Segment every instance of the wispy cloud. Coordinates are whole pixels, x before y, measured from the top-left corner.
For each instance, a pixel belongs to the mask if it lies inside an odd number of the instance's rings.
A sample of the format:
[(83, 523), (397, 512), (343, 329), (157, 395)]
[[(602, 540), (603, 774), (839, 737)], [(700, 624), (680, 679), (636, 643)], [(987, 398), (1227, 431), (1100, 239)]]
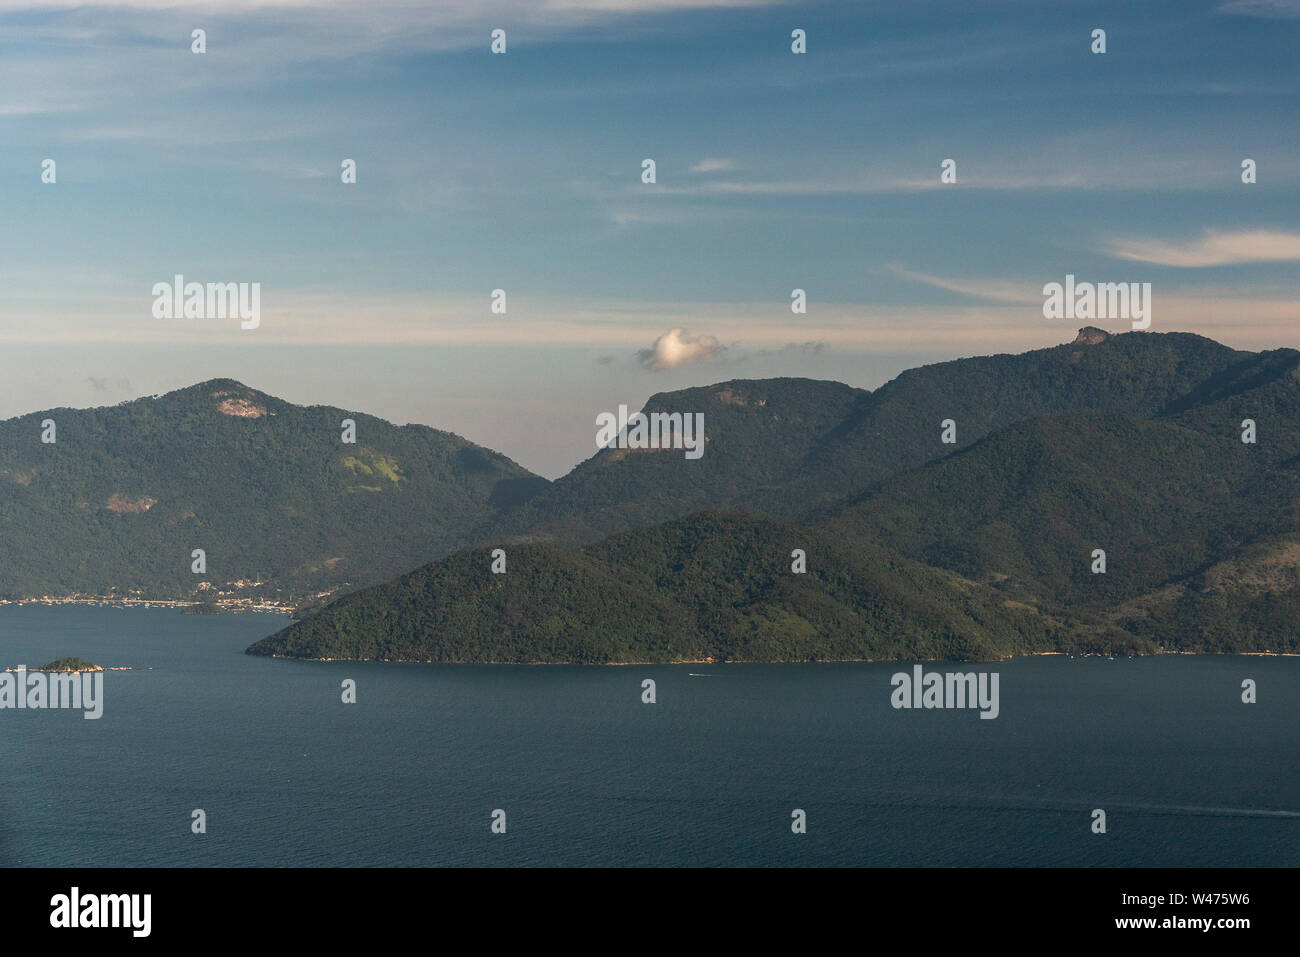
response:
[(878, 174), (830, 175), (812, 178), (760, 180), (714, 179), (683, 185), (662, 182), (655, 187), (658, 194), (670, 196), (710, 195), (721, 196), (806, 196), (885, 193), (929, 189), (939, 185), (937, 172), (932, 182), (920, 178), (883, 173)]
[(821, 354), (827, 347), (826, 342), (816, 341), (806, 341), (804, 342), (790, 342), (785, 345), (783, 351), (788, 352), (799, 352), (815, 354)]
[(976, 279), (943, 277), (914, 271), (892, 264), (889, 269), (894, 274), (907, 279), (981, 300), (1012, 304), (1042, 303), (1041, 293), (1032, 283), (993, 279)]
[(668, 208), (643, 206), (638, 208), (618, 207), (609, 209), (607, 214), (610, 221), (616, 226), (621, 228), (636, 225), (660, 225), (681, 223), (696, 219), (699, 215), (696, 211), (683, 207)]
[(1230, 2), (1221, 3), (1216, 12), (1273, 19), (1283, 19), (1300, 18), (1300, 0), (1230, 0)]
[[(943, 151), (935, 151), (927, 164), (918, 165), (914, 156), (901, 154), (856, 169), (846, 163), (827, 164), (802, 176), (740, 174), (737, 166), (700, 169), (702, 163), (689, 167), (689, 172), (716, 172), (728, 175), (673, 179), (673, 170), (660, 166), (656, 195), (667, 197), (801, 197), (900, 194), (944, 191), (1010, 193), (1065, 191), (1114, 192), (1139, 191), (1179, 191), (1221, 189), (1236, 183), (1240, 169), (1204, 152), (1190, 153), (1181, 142), (1124, 162), (1133, 148), (1131, 139), (1113, 131), (1095, 131), (1092, 146), (1086, 146), (1086, 137), (1049, 137), (1019, 144), (1016, 156), (982, 150), (977, 155), (958, 156), (958, 184), (942, 184), (940, 176)], [(1272, 182), (1290, 185), (1299, 177), (1284, 165), (1271, 172)], [(1099, 154), (1093, 161), (1062, 162), (1060, 156), (1085, 150)], [(834, 157), (833, 149), (823, 154)]]
[[(756, 7), (772, 5), (783, 0), (546, 0), (540, 5), (549, 10), (575, 10), (614, 13), (633, 13), (695, 9)], [(464, 0), (466, 6), (475, 6), (480, 0)]]
[(732, 160), (721, 158), (707, 158), (698, 162), (690, 167), (690, 171), (696, 173), (709, 173), (734, 170), (737, 166)]
[(784, 0), (540, 0), (443, 0), (430, 4), (414, 4), (406, 0), (371, 0), (362, 6), (354, 0), (0, 0), (0, 11), (41, 11), (77, 9), (83, 10), (104, 9), (228, 14), (237, 13), (272, 14), (301, 11), (343, 11), (350, 14), (362, 8), (370, 22), (392, 24), (396, 17), (406, 24), (412, 20), (450, 22), (480, 19), (484, 17), (513, 18), (513, 23), (530, 22), (559, 14), (584, 15), (614, 15), (771, 6)]
[(1180, 268), (1192, 268), (1251, 263), (1300, 261), (1300, 234), (1275, 231), (1258, 230), (1254, 231), (1223, 232), (1207, 231), (1200, 238), (1179, 243), (1150, 239), (1119, 239), (1109, 245), (1108, 252), (1117, 258)]

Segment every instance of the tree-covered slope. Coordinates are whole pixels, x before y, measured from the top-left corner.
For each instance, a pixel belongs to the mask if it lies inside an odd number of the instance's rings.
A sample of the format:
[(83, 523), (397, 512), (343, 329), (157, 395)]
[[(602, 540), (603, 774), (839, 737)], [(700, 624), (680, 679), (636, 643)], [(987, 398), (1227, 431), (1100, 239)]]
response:
[[(1296, 546), (1300, 524), (1300, 352), (1238, 353), (1193, 335), (1107, 336), (1085, 331), (1075, 344), (1024, 356), (962, 361), (917, 371), (874, 393), (838, 394), (811, 431), (757, 465), (758, 456), (799, 406), (799, 380), (779, 380), (785, 390), (769, 423), (768, 383), (726, 383), (727, 402), (751, 418), (720, 416), (709, 446), (726, 441), (731, 454), (715, 478), (699, 488), (683, 477), (695, 463), (626, 455), (585, 467), (580, 481), (560, 481), (509, 517), (578, 505), (603, 476), (615, 483), (593, 499), (603, 524), (646, 522), (659, 511), (721, 497), (737, 508), (798, 514), (804, 522), (703, 513), (617, 535), (579, 549), (512, 546), (509, 574), (490, 575), (485, 551), (467, 553), (343, 600), (254, 647), (255, 652), (310, 656), (510, 661), (988, 657), (1032, 650), (1191, 651), (1299, 650)], [(940, 419), (956, 418), (961, 439), (955, 448), (940, 442)], [(807, 551), (808, 574), (790, 573), (790, 552)], [(630, 488), (640, 498), (636, 514), (619, 513)], [(1106, 551), (1106, 571), (1094, 572), (1096, 548)], [(1242, 442), (1245, 419), (1254, 423), (1256, 442)], [(697, 489), (682, 502), (672, 497), (684, 487)], [(709, 389), (687, 401), (710, 402)]]
[[(480, 532), (483, 540), (546, 541), (579, 545), (616, 532), (669, 520), (705, 508), (723, 508), (806, 522), (902, 473), (955, 454), (997, 431), (1026, 420), (1061, 413), (1151, 417), (1208, 389), (1221, 379), (1247, 379), (1253, 354), (1235, 351), (1203, 337), (1183, 333), (1110, 335), (1089, 327), (1071, 343), (1021, 354), (967, 358), (909, 370), (873, 392), (807, 379), (738, 380), (651, 397), (643, 411), (703, 412), (707, 442), (704, 456), (688, 462), (679, 450), (603, 449), (516, 510), (500, 516)], [(951, 418), (956, 424), (956, 444), (941, 443), (941, 423)]]
[(1300, 550), (1300, 534), (1292, 532), (1256, 540), (1225, 559), (1167, 585), (1119, 604), (1110, 617), (1128, 632), (1168, 646), (1197, 651), (1247, 650), (1297, 654), (1300, 648)]
[[(1300, 533), (1300, 353), (1287, 349), (1247, 354), (1189, 334), (1107, 334), (1087, 328), (1068, 345), (1018, 355), (968, 359), (912, 370), (873, 392), (807, 379), (740, 380), (653, 397), (644, 410), (705, 414), (706, 452), (692, 461), (679, 449), (604, 449), (553, 484), (458, 436), (324, 407), (300, 408), (225, 379), (103, 410), (54, 410), (0, 423), (0, 597), (86, 593), (210, 598), (216, 593), (301, 598), (341, 588), (389, 583), (344, 597), (260, 648), (319, 657), (588, 661), (719, 658), (757, 660), (944, 655), (986, 657), (1034, 648), (1275, 650), (1296, 645), (1292, 537)], [(509, 573), (491, 576), (486, 548), (508, 549)], [(795, 547), (809, 554), (806, 576), (788, 570)], [(206, 550), (207, 573), (192, 574), (191, 550)], [(58, 442), (39, 441), (46, 417), (57, 422)], [(344, 418), (356, 421), (356, 444), (339, 439)], [(956, 421), (957, 443), (940, 441), (944, 419)], [(1106, 550), (1106, 573), (1092, 572), (1094, 548)], [(1240, 441), (1248, 419), (1257, 441)]]
[[(708, 511), (659, 526), (627, 532), (581, 550), (531, 544), (508, 549), (505, 573), (494, 573), (487, 549), (464, 552), (385, 584), (352, 594), (249, 648), (251, 654), (320, 658), (483, 662), (760, 661), (936, 657), (991, 658), (1038, 649), (1150, 648), (1109, 624), (1015, 602), (980, 584), (901, 558), (872, 544), (768, 519)], [(795, 574), (790, 554), (797, 548), (806, 553), (807, 572)]]
[[(904, 472), (958, 452), (1017, 422), (1058, 414), (1152, 417), (1227, 373), (1251, 354), (1238, 352), (1206, 338), (1186, 333), (1127, 333), (1114, 336), (1088, 326), (1070, 343), (1020, 354), (968, 358), (910, 369), (873, 392), (846, 421), (813, 452), (791, 481), (792, 500), (829, 507)], [(943, 421), (956, 423), (956, 444), (940, 444)]]
[[(699, 459), (687, 459), (682, 449), (603, 448), (518, 508), (495, 518), (480, 534), (484, 540), (530, 541), (584, 544), (621, 530), (643, 527), (705, 509), (750, 509), (757, 498), (772, 499), (813, 451), (871, 394), (839, 383), (795, 378), (737, 380), (653, 396), (640, 411), (647, 413), (703, 413), (706, 445)], [(771, 510), (780, 518), (790, 513), (789, 503)]]
[[(214, 380), (159, 397), (88, 410), (59, 408), (0, 422), (0, 597), (138, 592), (150, 597), (182, 597), (222, 590), (294, 599), (340, 586), (381, 581), (471, 542), (470, 531), (486, 518), (546, 483), (505, 457), (452, 434), (420, 426), (398, 427), (373, 417), (330, 407), (298, 407), (229, 380)], [(206, 574), (193, 574), (191, 551), (206, 552)], [(356, 421), (356, 443), (342, 442), (342, 420)], [(41, 442), (45, 419), (55, 421), (55, 443)]]
[[(1056, 415), (1027, 420), (995, 433), (955, 455), (894, 478), (827, 519), (835, 527), (875, 537), (909, 557), (990, 583), (1017, 599), (1060, 601), (1090, 613), (1106, 613), (1135, 632), (1170, 646), (1192, 650), (1295, 647), (1293, 579), (1281, 574), (1238, 587), (1228, 569), (1253, 567), (1256, 546), (1300, 531), (1300, 353), (1283, 350), (1251, 356), (1150, 417)], [(1105, 551), (1106, 572), (1094, 572), (1094, 549)], [(1255, 442), (1242, 442), (1244, 421), (1254, 423)], [(1201, 586), (1209, 573), (1215, 586)]]

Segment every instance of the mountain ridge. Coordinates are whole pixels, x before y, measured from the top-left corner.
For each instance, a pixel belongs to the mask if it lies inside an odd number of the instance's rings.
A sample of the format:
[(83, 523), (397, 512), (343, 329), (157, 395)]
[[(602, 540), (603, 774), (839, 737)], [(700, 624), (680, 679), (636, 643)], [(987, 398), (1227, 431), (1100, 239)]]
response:
[[(515, 608), (548, 608), (555, 588), (570, 596), (569, 607), (539, 615), (552, 631), (498, 602), (463, 620), (448, 610), (480, 597), (491, 580), (488, 558), (456, 556), (404, 575), (401, 587), (362, 590), (344, 607), (328, 606), (250, 648), (250, 653), (338, 657), (398, 654), (411, 660), (556, 660), (555, 632), (605, 636), (606, 646), (571, 648), (575, 660), (668, 660), (667, 621), (694, 655), (732, 660), (823, 660), (826, 656), (983, 657), (1035, 651), (1300, 651), (1292, 623), (1300, 602), (1300, 575), (1291, 578), (1289, 534), (1300, 533), (1300, 353), (1289, 349), (1247, 354), (1191, 334), (1106, 334), (1084, 328), (1073, 343), (1013, 356), (979, 357), (910, 370), (873, 392), (853, 391), (814, 422), (826, 427), (756, 468), (734, 468), (766, 438), (783, 435), (771, 401), (786, 380), (739, 380), (694, 390), (694, 397), (758, 413), (746, 433), (714, 432), (708, 452), (732, 449), (732, 471), (710, 475), (672, 457), (619, 457), (599, 472), (589, 461), (524, 505), (550, 539), (499, 541), (509, 556), (522, 547), (571, 572), (542, 587), (535, 576), (502, 575), (492, 588), (514, 594)], [(824, 578), (773, 571), (780, 555), (728, 511), (739, 500), (747, 520), (833, 555), (855, 587), (838, 590)], [(622, 480), (634, 495), (661, 497), (625, 513), (600, 504), (599, 523), (563, 524), (593, 478)], [(611, 624), (609, 607), (586, 598), (588, 584), (621, 577), (634, 627)], [(732, 561), (704, 573), (684, 533), (694, 522), (710, 529), (709, 547)], [(874, 555), (887, 567), (931, 583), (920, 591), (893, 590)], [(955, 412), (959, 443), (942, 443), (942, 412)], [(690, 504), (730, 481), (711, 509), (690, 511)], [(1245, 412), (1266, 439), (1242, 443)], [(767, 572), (747, 571), (742, 555), (762, 556)], [(815, 467), (826, 447), (837, 457), (832, 468)], [(907, 636), (916, 622), (932, 622), (929, 634)], [(605, 502), (620, 502), (619, 489), (605, 485)], [(870, 620), (878, 624), (871, 634), (849, 626)], [(646, 406), (677, 407), (671, 394)], [(694, 483), (694, 500), (672, 497)], [(782, 498), (790, 500), (783, 515), (769, 514)], [(436, 594), (412, 584), (437, 580)], [(669, 603), (649, 614), (652, 596)], [(1251, 572), (1231, 581), (1231, 568)]]
[[(709, 657), (861, 655), (918, 650), (964, 655), (1075, 647), (1139, 650), (1292, 647), (1285, 620), (1295, 606), (1288, 536), (1300, 529), (1300, 351), (1245, 352), (1187, 333), (1110, 333), (1084, 326), (1072, 342), (1024, 353), (958, 359), (905, 371), (874, 391), (808, 378), (739, 379), (655, 394), (641, 411), (705, 412), (706, 453), (696, 462), (663, 450), (601, 449), (554, 483), (461, 436), (422, 425), (401, 425), (331, 406), (297, 406), (226, 377), (97, 409), (38, 412), (0, 423), (0, 513), (12, 562), (0, 564), (0, 598), (73, 593), (197, 600), (275, 600), (304, 612), (276, 641), (307, 654), (310, 633), (336, 653), (349, 647), (326, 623), (412, 575), (444, 583), (446, 595), (395, 594), (412, 604), (406, 620), (461, 621), (470, 661), (492, 656), (483, 628), (514, 629), (513, 660), (563, 660), (556, 633), (536, 631), (525, 610), (548, 608), (551, 625), (603, 636), (624, 655), (672, 650), (662, 622), (676, 622), (679, 644)], [(861, 588), (847, 591), (826, 580), (746, 570), (740, 555), (766, 556), (757, 528), (805, 539), (843, 564)], [(482, 554), (500, 546), (519, 572), (519, 554), (548, 557), (564, 573), (522, 575), (514, 605), (484, 604), (481, 620), (455, 611), (485, 600)], [(707, 567), (687, 532), (694, 521), (711, 530), (711, 546), (740, 564)], [(717, 585), (697, 591), (655, 570), (713, 567)], [(657, 625), (632, 633), (601, 624), (622, 605)], [(356, 618), (353, 650), (382, 648), (379, 625)], [(423, 660), (446, 660), (442, 652), (392, 633), (386, 640)], [(41, 447), (37, 437), (43, 417), (57, 418), (59, 445)], [(884, 568), (900, 569), (930, 590), (893, 588)], [(849, 632), (853, 621), (876, 621), (874, 645)], [(190, 572), (191, 548), (206, 548), (209, 574)], [(1101, 576), (1088, 570), (1093, 548), (1105, 549), (1109, 567)], [(1261, 438), (1252, 446), (1239, 441), (1245, 418), (1255, 422)], [(356, 422), (357, 443), (341, 443), (342, 419)], [(919, 620), (936, 623), (929, 637), (907, 631)], [(581, 660), (611, 660), (588, 642)], [(554, 609), (554, 592), (571, 596), (572, 608)], [(596, 599), (601, 587), (622, 597), (612, 604)], [(955, 442), (943, 442), (946, 420), (955, 423)], [(793, 636), (782, 652), (778, 622)]]

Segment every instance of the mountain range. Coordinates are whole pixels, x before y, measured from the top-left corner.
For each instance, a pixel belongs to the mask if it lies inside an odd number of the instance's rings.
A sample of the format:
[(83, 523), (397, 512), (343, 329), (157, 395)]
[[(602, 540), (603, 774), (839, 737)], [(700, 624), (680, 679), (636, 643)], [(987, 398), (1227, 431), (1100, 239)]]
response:
[[(193, 597), (258, 594), (300, 604), (299, 620), (249, 649), (254, 654), (399, 660), (553, 662), (990, 658), (1033, 652), (1300, 651), (1300, 351), (1244, 352), (1189, 333), (1109, 333), (1089, 327), (1068, 344), (1025, 353), (963, 359), (912, 369), (873, 391), (809, 379), (738, 380), (652, 396), (643, 412), (705, 413), (705, 453), (691, 461), (678, 450), (605, 448), (554, 483), (458, 436), (326, 407), (297, 407), (225, 379), (101, 410), (54, 410), (0, 423), (0, 511), (8, 560), (0, 564), (0, 597), (79, 593)], [(207, 576), (191, 573), (191, 547), (208, 553)], [(57, 443), (40, 443), (41, 422), (58, 422)], [(356, 421), (356, 444), (339, 438), (345, 417)]]
[[(1242, 352), (1191, 334), (1110, 334), (1086, 327), (1072, 343), (1035, 352), (960, 360), (912, 370), (872, 392), (805, 380), (735, 381), (651, 398), (645, 411), (705, 412), (706, 454), (694, 463), (666, 450), (606, 449), (502, 516), (493, 542), (507, 554), (507, 572), (494, 575), (488, 548), (464, 552), (342, 599), (249, 648), (253, 654), (401, 660), (559, 662), (989, 658), (1029, 652), (1118, 653), (1300, 650), (1300, 351)], [(795, 571), (799, 549), (807, 570)]]

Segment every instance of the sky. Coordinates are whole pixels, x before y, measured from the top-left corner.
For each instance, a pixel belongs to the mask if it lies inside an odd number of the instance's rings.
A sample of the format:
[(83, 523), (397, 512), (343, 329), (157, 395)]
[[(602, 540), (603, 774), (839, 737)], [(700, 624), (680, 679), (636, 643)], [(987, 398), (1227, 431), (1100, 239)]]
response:
[[(188, 3), (0, 0), (0, 418), (58, 406), (107, 405), (221, 376), (298, 403), (328, 405), (454, 431), (553, 479), (595, 451), (595, 415), (674, 389), (740, 378), (806, 375), (872, 389), (915, 364), (1057, 345), (1088, 323), (1123, 332), (1130, 322), (1044, 318), (1046, 282), (1151, 282), (1153, 331), (1191, 331), (1246, 350), (1300, 345), (1300, 0), (793, 2), (730, 0), (498, 0)], [(187, 281), (261, 283), (261, 321), (155, 318), (153, 286), (181, 274)], [(792, 289), (806, 290), (807, 313), (791, 312)], [(807, 53), (791, 52), (793, 30), (805, 30)], [(506, 53), (489, 50), (494, 29), (505, 30)], [(192, 53), (192, 30), (205, 30), (206, 53)], [(943, 160), (955, 160), (956, 183), (941, 183)], [(356, 183), (341, 182), (343, 160), (356, 161)], [(1094, 29), (1106, 30), (1106, 53), (1092, 53)], [(1245, 158), (1256, 161), (1256, 183), (1241, 182)], [(655, 160), (656, 182), (641, 182), (645, 158)], [(490, 310), (495, 289), (505, 290), (505, 314)], [(42, 182), (44, 160), (55, 160), (55, 182)]]

